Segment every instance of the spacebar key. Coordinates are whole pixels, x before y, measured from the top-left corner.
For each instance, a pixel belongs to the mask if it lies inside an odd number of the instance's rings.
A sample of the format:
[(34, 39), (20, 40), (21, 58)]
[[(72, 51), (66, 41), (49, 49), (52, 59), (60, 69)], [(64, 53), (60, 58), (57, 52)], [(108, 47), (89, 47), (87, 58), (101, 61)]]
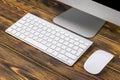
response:
[(36, 48), (46, 50), (48, 48), (46, 46), (38, 42), (33, 40), (34, 39), (29, 38), (25, 38), (26, 41), (36, 47)]

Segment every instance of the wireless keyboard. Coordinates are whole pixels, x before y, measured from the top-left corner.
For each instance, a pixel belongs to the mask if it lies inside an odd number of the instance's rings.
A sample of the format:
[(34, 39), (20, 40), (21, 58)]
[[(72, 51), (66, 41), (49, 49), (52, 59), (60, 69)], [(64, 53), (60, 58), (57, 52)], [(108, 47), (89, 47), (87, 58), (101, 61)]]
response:
[(72, 66), (80, 57), (92, 44), (93, 42), (80, 36), (76, 35), (76, 34), (69, 31), (58, 26), (40, 18), (30, 13), (27, 14), (15, 23), (4, 32), (6, 32), (11, 35), (21, 40), (43, 52), (53, 57), (70, 66)]

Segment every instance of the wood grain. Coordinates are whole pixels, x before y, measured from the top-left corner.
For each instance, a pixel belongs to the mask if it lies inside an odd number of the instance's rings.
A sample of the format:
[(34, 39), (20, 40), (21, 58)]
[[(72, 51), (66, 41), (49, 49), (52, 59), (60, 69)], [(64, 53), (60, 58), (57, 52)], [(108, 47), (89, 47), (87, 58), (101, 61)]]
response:
[[(48, 21), (53, 23), (53, 21), (52, 21), (54, 17), (70, 8), (70, 7), (52, 0), (4, 0), (0, 0), (0, 80), (119, 80), (120, 75), (120, 27), (117, 26), (108, 22), (102, 28), (95, 37), (89, 39), (95, 42), (78, 61), (71, 67), (70, 67), (55, 59), (38, 50), (15, 38), (5, 33), (4, 31), (28, 12), (32, 13)], [(102, 49), (107, 51), (110, 52), (116, 56), (105, 68), (100, 74), (96, 75), (92, 75), (86, 72), (83, 68), (84, 63), (89, 56), (97, 49)]]
[[(38, 79), (43, 80), (54, 80), (52, 79), (59, 80), (66, 80), (68, 79), (55, 73), (47, 68), (37, 64), (33, 61), (31, 60), (27, 57), (26, 57), (17, 51), (14, 50), (8, 46), (4, 45), (5, 44), (0, 43), (0, 52), (1, 50), (0, 55), (0, 72), (1, 70), (0, 75), (1, 73), (0, 77), (2, 78), (6, 77), (6, 80), (18, 79), (18, 80), (22, 79), (20, 80), (24, 79), (22, 80), (40, 80)], [(49, 79), (48, 77), (49, 75)]]

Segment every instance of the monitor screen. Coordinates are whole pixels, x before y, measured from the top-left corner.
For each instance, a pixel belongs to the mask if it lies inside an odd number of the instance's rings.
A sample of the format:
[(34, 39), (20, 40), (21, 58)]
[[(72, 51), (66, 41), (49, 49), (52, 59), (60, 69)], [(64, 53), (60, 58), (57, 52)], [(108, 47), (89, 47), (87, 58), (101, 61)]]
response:
[(92, 0), (94, 1), (104, 5), (114, 9), (120, 11), (120, 8), (118, 7), (119, 5), (116, 0)]

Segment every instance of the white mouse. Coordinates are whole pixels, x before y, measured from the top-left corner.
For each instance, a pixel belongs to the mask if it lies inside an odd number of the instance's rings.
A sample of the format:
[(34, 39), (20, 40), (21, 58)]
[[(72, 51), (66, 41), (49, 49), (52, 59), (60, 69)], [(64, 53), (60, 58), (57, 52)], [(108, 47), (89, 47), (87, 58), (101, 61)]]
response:
[(114, 55), (105, 51), (101, 50), (98, 50), (94, 52), (87, 60), (84, 65), (84, 69), (88, 72), (92, 74), (96, 74), (100, 73), (103, 69), (111, 60), (114, 56)]

